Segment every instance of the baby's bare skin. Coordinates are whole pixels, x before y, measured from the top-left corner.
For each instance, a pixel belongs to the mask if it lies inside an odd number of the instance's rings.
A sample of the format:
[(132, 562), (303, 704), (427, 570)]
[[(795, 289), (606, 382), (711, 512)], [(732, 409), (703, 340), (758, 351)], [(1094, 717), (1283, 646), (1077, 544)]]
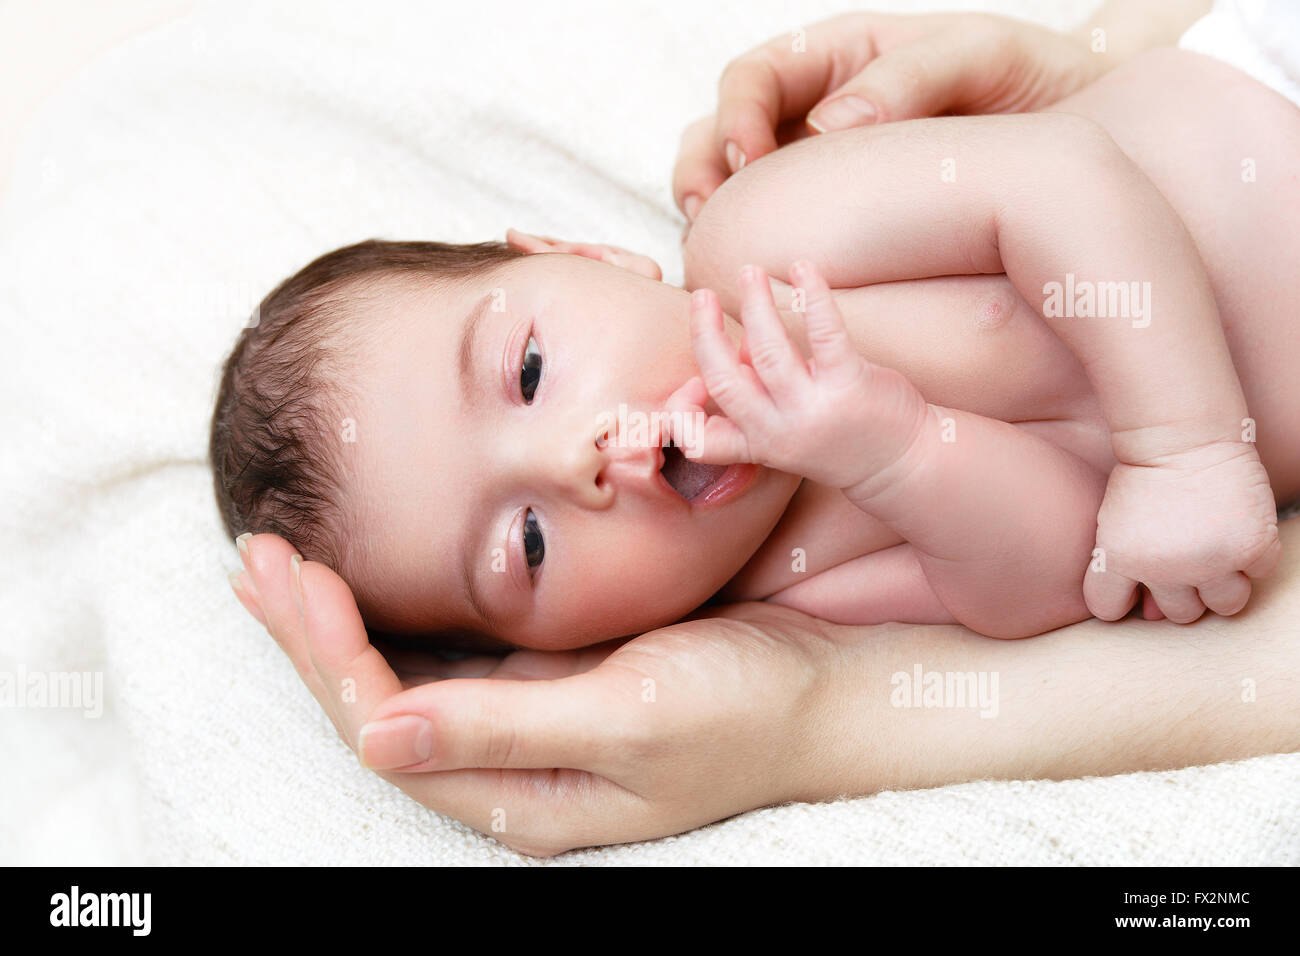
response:
[[(1279, 500), (1300, 491), (1300, 461), (1286, 438), (1300, 423), (1300, 408), (1286, 363), (1300, 344), (1300, 332), (1291, 320), (1297, 293), (1287, 262), (1296, 259), (1296, 240), (1288, 228), (1300, 213), (1300, 191), (1287, 163), (1300, 144), (1300, 113), (1275, 94), (1218, 62), (1176, 51), (1159, 51), (1138, 60), (1056, 107), (1099, 122), (1156, 184), (1188, 227), (1204, 259), (1251, 415), (1257, 421), (1259, 450)], [(977, 277), (902, 282), (837, 291), (838, 304), (864, 357), (903, 370), (930, 401), (1009, 421), (1075, 453), (1103, 474), (1115, 464), (1100, 404), (1073, 353), (1002, 277)], [(858, 619), (865, 612), (902, 620), (936, 620), (934, 601), (898, 557), (899, 536), (855, 508), (836, 492), (805, 482), (773, 535), (723, 593), (733, 599), (774, 598), (835, 620)], [(708, 203), (686, 249), (688, 287), (709, 285), (721, 292), (724, 309), (738, 311), (726, 278), (743, 262), (755, 261), (784, 276), (790, 263), (772, 260), (781, 238), (764, 230), (762, 210), (745, 205), (747, 175), (757, 184), (765, 168), (759, 163)], [(805, 571), (792, 568), (791, 551), (798, 546), (807, 557)], [(1242, 160), (1254, 163), (1259, 181), (1243, 182)], [(711, 215), (721, 222), (749, 224), (740, 229), (709, 229)], [(814, 222), (843, 211), (803, 210)], [(772, 226), (772, 231), (789, 231), (789, 209)], [(879, 583), (879, 594), (863, 596), (863, 580)], [(836, 586), (823, 574), (833, 568), (849, 588)], [(872, 564), (847, 563), (870, 553)]]

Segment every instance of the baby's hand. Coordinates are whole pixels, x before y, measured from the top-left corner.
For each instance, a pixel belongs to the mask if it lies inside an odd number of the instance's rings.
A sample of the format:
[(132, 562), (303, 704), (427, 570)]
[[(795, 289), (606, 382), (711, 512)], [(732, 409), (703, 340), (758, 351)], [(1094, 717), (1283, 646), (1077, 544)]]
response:
[(1084, 596), (1090, 611), (1099, 618), (1112, 621), (1125, 615), (1134, 604), (1138, 583), (1145, 585), (1164, 616), (1177, 623), (1193, 622), (1208, 609), (1227, 616), (1239, 612), (1251, 597), (1251, 578), (1267, 576), (1276, 567), (1281, 553), (1275, 504), (1269, 479), (1252, 444), (1219, 443), (1167, 458), (1156, 465), (1138, 466), (1121, 463), (1111, 473), (1098, 518), (1097, 550), (1084, 580)]
[(912, 445), (926, 421), (928, 406), (921, 394), (898, 371), (870, 364), (855, 350), (827, 284), (809, 263), (796, 263), (790, 273), (797, 294), (802, 288), (806, 303), (805, 328), (813, 360), (807, 362), (789, 337), (773, 301), (766, 274), (755, 266), (746, 266), (740, 276), (741, 318), (746, 332), (740, 355), (726, 335), (716, 294), (706, 289), (693, 293), (691, 325), (694, 350), (702, 375), (690, 380), (670, 398), (669, 407), (703, 417), (703, 403), (711, 396), (723, 414), (704, 417), (704, 426), (682, 446), (686, 456), (715, 464), (751, 462), (803, 476), (832, 487), (849, 490), (883, 477)]

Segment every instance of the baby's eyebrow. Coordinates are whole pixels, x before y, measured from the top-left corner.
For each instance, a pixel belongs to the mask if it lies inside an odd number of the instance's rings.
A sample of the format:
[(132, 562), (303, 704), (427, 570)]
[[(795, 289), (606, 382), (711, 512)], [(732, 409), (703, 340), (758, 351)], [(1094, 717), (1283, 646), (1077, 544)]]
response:
[(492, 298), (492, 292), (487, 292), (472, 308), (464, 324), (460, 340), (458, 354), (459, 382), (464, 403), (470, 404), (472, 396), (471, 384), (474, 377), (472, 366), (478, 331)]

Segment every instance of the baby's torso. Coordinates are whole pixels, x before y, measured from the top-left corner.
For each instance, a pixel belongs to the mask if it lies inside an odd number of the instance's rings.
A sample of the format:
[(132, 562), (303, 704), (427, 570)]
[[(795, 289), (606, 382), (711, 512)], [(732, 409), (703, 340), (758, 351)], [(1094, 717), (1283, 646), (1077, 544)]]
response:
[[(1300, 393), (1293, 365), (1300, 352), (1300, 282), (1295, 264), (1300, 261), (1300, 182), (1295, 157), (1300, 155), (1300, 109), (1231, 68), (1194, 54), (1164, 49), (1145, 56), (1053, 108), (1084, 115), (1103, 125), (1162, 191), (1189, 227), (1210, 272), (1228, 338), (1258, 430), (1259, 450), (1282, 500), (1300, 491)], [(837, 302), (860, 352), (873, 361), (903, 370), (929, 400), (1010, 422), (1069, 450), (1105, 473), (1113, 463), (1108, 434), (1094, 393), (1079, 362), (1002, 276), (963, 276), (894, 283), (835, 291)], [(772, 534), (720, 595), (727, 600), (763, 600), (856, 558), (897, 545), (901, 539), (847, 501), (840, 492), (804, 481)]]

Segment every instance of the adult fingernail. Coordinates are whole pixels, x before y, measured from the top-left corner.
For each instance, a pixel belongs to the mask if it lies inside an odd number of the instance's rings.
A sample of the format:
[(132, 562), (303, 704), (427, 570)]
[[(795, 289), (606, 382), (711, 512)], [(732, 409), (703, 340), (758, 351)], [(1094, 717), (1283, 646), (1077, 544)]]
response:
[(434, 737), (432, 724), (425, 718), (414, 715), (404, 715), (367, 723), (361, 728), (358, 747), (363, 765), (370, 769), (381, 770), (394, 769), (427, 761), (432, 756)]
[(697, 215), (702, 203), (702, 201), (698, 195), (690, 194), (683, 198), (683, 210), (688, 220), (693, 222)]
[(251, 532), (246, 532), (235, 537), (235, 543), (242, 560), (246, 567), (250, 554), (248, 542), (252, 536)]
[(807, 119), (808, 124), (819, 132), (824, 132), (849, 128), (873, 122), (876, 116), (876, 109), (861, 97), (850, 95), (832, 100), (817, 107)]
[(728, 165), (733, 173), (739, 172), (746, 162), (746, 155), (734, 141), (727, 141), (725, 147), (725, 154)]
[(241, 570), (228, 572), (228, 578), (237, 598), (246, 609), (265, 627), (269, 629), (261, 603), (261, 598), (248, 572)]
[(295, 602), (300, 615), (304, 612), (304, 598), (301, 577), (301, 569), (302, 559), (301, 555), (294, 553), (290, 559), (292, 586)]

